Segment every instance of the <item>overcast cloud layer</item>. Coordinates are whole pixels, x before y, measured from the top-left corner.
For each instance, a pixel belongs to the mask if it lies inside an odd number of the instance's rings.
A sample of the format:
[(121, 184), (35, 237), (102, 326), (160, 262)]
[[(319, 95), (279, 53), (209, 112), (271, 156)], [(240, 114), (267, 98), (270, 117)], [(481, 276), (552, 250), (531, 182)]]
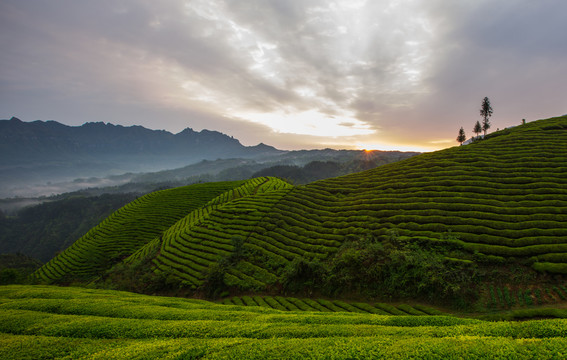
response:
[(0, 118), (18, 117), (25, 121), (53, 119), (74, 126), (91, 120), (180, 132), (184, 128), (217, 130), (239, 138), (246, 146), (264, 142), (283, 149), (324, 147), (429, 150), (456, 145), (457, 130), (462, 126), (470, 137), (483, 97), (490, 97), (494, 110), (492, 121), (494, 130), (527, 121), (567, 114), (567, 37), (565, 33), (566, 0), (387, 1), (341, 0), (200, 0), (178, 1), (105, 0), (89, 1), (63, 0), (42, 1), (0, 0)]

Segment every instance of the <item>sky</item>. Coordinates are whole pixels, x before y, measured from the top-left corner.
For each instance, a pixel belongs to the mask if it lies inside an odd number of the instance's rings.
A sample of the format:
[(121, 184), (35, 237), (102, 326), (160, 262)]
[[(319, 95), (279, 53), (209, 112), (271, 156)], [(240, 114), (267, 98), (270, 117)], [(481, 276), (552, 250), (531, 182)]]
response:
[(95, 0), (0, 0), (0, 119), (19, 118), (24, 121), (53, 120), (69, 125), (99, 121), (179, 132), (185, 128), (217, 130), (237, 138), (245, 145), (269, 144), (285, 150), (323, 148), (429, 151), (459, 145), (455, 140), (461, 125), (470, 138), (484, 96), (489, 97), (494, 111), (489, 132), (528, 121), (567, 114), (567, 44), (566, 27), (567, 1), (563, 0), (367, 0)]

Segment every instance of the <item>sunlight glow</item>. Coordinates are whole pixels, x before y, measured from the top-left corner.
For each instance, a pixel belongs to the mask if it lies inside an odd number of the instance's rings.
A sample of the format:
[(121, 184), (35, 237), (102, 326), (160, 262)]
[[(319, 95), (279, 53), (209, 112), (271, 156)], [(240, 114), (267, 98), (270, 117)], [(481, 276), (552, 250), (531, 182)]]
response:
[(354, 114), (346, 112), (341, 115), (331, 115), (325, 114), (317, 110), (310, 110), (301, 112), (289, 113), (283, 111), (268, 113), (253, 113), (239, 114), (240, 118), (265, 125), (279, 133), (284, 133), (330, 137), (340, 137), (360, 135), (369, 135), (376, 132), (369, 124), (355, 118)]
[(433, 150), (437, 150), (436, 148), (432, 148), (424, 146), (414, 145), (393, 144), (387, 143), (356, 143), (356, 149), (364, 150), (366, 153), (377, 150), (388, 151), (397, 151), (395, 150), (403, 151), (424, 152), (428, 152)]

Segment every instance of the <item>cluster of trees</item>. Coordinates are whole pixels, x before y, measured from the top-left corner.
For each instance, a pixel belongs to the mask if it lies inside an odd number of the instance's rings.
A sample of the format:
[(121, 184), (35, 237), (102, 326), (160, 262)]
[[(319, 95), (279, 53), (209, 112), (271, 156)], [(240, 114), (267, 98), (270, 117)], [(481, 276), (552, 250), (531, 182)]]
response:
[[(493, 112), (489, 98), (485, 97), (482, 102), (480, 111), (480, 115), (482, 118), (482, 124), (478, 120), (474, 126), (473, 131), (477, 138), (482, 131), (485, 137), (487, 131), (491, 125), (489, 119), (492, 116)], [(466, 140), (466, 136), (463, 127), (461, 127), (458, 135), (456, 140), (461, 144)]]

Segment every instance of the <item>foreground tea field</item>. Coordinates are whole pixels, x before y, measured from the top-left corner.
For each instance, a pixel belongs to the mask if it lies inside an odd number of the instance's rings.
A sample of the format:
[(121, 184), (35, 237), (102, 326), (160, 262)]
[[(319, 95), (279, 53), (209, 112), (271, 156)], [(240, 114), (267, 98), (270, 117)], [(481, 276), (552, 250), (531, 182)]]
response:
[(419, 358), (530, 358), (547, 359), (567, 357), (567, 319), (534, 320), (519, 322), (492, 322), (448, 316), (390, 316), (364, 313), (280, 311), (259, 306), (222, 305), (200, 300), (157, 297), (114, 291), (77, 288), (62, 288), (46, 286), (2, 286), (0, 293), (0, 358), (5, 359), (271, 359), (387, 358), (394, 359)]

